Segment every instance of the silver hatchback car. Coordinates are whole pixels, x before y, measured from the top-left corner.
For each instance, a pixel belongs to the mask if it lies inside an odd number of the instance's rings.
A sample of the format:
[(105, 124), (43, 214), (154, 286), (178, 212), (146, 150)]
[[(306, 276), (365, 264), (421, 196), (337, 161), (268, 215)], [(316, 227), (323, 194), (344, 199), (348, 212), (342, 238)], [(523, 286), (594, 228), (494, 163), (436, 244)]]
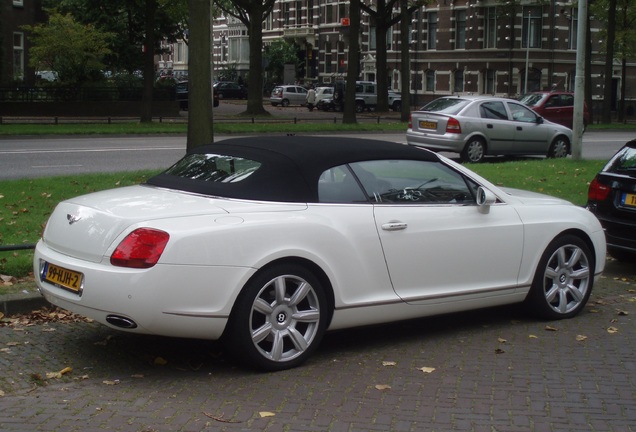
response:
[(270, 101), (271, 105), (276, 106), (280, 105), (286, 107), (290, 105), (306, 105), (307, 89), (301, 86), (293, 85), (284, 85), (282, 86), (278, 86), (274, 88), (271, 94)]
[(521, 103), (510, 99), (487, 96), (450, 96), (437, 99), (412, 113), (406, 135), (407, 143), (433, 150), (459, 153), (464, 162), (481, 162), (486, 155), (545, 155), (549, 157), (566, 157), (571, 151), (572, 131), (564, 126), (546, 120)]

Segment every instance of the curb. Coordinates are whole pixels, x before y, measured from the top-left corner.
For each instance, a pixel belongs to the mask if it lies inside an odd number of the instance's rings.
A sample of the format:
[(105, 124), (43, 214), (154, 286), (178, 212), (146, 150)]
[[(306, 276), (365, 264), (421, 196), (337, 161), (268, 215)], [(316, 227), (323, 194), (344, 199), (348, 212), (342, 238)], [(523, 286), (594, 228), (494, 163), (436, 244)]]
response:
[(38, 291), (33, 293), (28, 293), (12, 294), (0, 296), (0, 311), (6, 316), (30, 312), (49, 305), (49, 303)]

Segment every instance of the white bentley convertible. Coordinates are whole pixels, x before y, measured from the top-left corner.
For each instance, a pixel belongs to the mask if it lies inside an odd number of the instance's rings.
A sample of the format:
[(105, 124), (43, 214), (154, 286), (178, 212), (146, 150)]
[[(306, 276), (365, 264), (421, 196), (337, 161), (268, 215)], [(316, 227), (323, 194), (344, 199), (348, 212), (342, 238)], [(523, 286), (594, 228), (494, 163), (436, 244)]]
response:
[(590, 296), (593, 284), (604, 268), (606, 243), (603, 230), (593, 214), (562, 200), (529, 192), (500, 189), (462, 166), (421, 148), (373, 140), (298, 136), (237, 138), (196, 149), (161, 174), (140, 185), (90, 194), (61, 202), (52, 214), (35, 252), (34, 267), (41, 292), (51, 303), (115, 328), (131, 332), (204, 339), (222, 339), (238, 359), (262, 370), (278, 370), (298, 366), (312, 354), (326, 331), (525, 301), (537, 315), (550, 319), (569, 318), (581, 311)]

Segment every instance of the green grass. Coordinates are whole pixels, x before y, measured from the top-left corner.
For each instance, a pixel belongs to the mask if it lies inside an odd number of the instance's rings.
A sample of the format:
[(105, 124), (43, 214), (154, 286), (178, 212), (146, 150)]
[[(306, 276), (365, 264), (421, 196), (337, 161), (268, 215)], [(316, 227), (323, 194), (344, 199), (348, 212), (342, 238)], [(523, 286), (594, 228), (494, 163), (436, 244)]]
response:
[[(142, 182), (155, 173), (154, 171), (143, 171), (126, 173), (71, 176), (35, 179), (0, 181), (0, 244), (7, 245), (36, 243), (49, 216), (58, 202), (74, 196), (101, 190), (125, 186)], [(605, 161), (576, 161), (569, 159), (539, 159), (477, 164), (472, 164), (468, 167), (497, 185), (535, 191), (566, 199), (578, 205), (583, 205), (586, 201), (588, 184), (602, 167)], [(0, 274), (24, 277), (31, 272), (32, 250), (0, 252)], [(0, 294), (5, 293), (8, 288), (0, 287)]]
[[(305, 133), (328, 132), (373, 132), (406, 131), (406, 124), (398, 121), (392, 122), (384, 120), (379, 124), (372, 119), (354, 124), (334, 123), (333, 119), (325, 119), (321, 121), (314, 119), (310, 121), (300, 120), (295, 124), (292, 119), (269, 118), (265, 121), (259, 119), (252, 123), (250, 119), (219, 122), (214, 124), (214, 134), (274, 133)], [(147, 123), (141, 123), (132, 122), (77, 124), (0, 124), (0, 136), (24, 136), (69, 135), (132, 135), (155, 134), (186, 134), (188, 125), (184, 122), (173, 122), (167, 121)]]

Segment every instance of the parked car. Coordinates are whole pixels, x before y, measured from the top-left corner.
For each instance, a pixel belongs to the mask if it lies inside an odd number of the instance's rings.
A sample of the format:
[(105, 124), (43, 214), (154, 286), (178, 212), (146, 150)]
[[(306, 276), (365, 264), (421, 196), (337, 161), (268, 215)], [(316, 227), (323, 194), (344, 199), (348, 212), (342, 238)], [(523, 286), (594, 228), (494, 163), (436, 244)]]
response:
[(218, 93), (219, 99), (246, 99), (248, 95), (247, 88), (234, 82), (228, 82), (222, 81), (220, 82), (216, 82), (213, 86), (217, 93)]
[(316, 102), (318, 102), (323, 99), (327, 98), (331, 98), (333, 95), (333, 87), (318, 87), (315, 89), (316, 93)]
[(547, 121), (523, 104), (513, 100), (488, 96), (449, 96), (437, 99), (412, 113), (406, 135), (407, 143), (437, 151), (446, 151), (459, 153), (463, 161), (476, 163), (481, 162), (486, 155), (544, 155), (555, 158), (564, 157), (571, 153), (572, 132), (569, 128)]
[(268, 136), (230, 139), (193, 149), (166, 171), (140, 185), (98, 192), (60, 202), (53, 212), (35, 249), (34, 266), (38, 287), (50, 303), (91, 318), (110, 327), (130, 332), (188, 338), (221, 339), (236, 359), (261, 370), (279, 370), (301, 365), (315, 350), (325, 331), (521, 302), (539, 316), (551, 319), (572, 318), (584, 308), (596, 279), (604, 268), (606, 244), (602, 226), (591, 212), (559, 199), (529, 192), (499, 188), (456, 162), (420, 148), (382, 141), (344, 137)]
[[(552, 122), (560, 124), (572, 129), (573, 125), (574, 103), (574, 93), (568, 92), (534, 92), (522, 96), (519, 100), (528, 106), (544, 118)], [(589, 111), (586, 104), (584, 104), (584, 126), (588, 126), (590, 119)]]
[(609, 253), (615, 258), (622, 261), (636, 261), (636, 140), (632, 140), (617, 152), (591, 182), (589, 186), (587, 208), (597, 216), (605, 230), (608, 249)]
[(276, 106), (280, 105), (284, 107), (291, 105), (299, 105), (304, 106), (306, 105), (307, 89), (301, 86), (292, 85), (275, 86), (271, 94), (270, 101), (271, 105)]
[[(376, 109), (377, 103), (377, 86), (375, 82), (367, 81), (356, 81), (356, 93), (355, 98), (356, 112), (360, 113), (366, 110), (371, 111)], [(317, 109), (325, 111), (343, 111), (345, 101), (344, 97), (346, 85), (344, 81), (337, 81), (332, 88), (332, 96), (321, 99), (317, 104)], [(401, 110), (401, 95), (391, 90), (388, 93), (388, 100), (389, 108), (395, 111)]]
[[(179, 104), (180, 110), (187, 111), (189, 107), (188, 97), (189, 93), (188, 86), (188, 81), (182, 81), (177, 83), (175, 87), (176, 95), (176, 99)], [(213, 106), (218, 107), (220, 102), (219, 100), (219, 96), (215, 88), (213, 88)]]

